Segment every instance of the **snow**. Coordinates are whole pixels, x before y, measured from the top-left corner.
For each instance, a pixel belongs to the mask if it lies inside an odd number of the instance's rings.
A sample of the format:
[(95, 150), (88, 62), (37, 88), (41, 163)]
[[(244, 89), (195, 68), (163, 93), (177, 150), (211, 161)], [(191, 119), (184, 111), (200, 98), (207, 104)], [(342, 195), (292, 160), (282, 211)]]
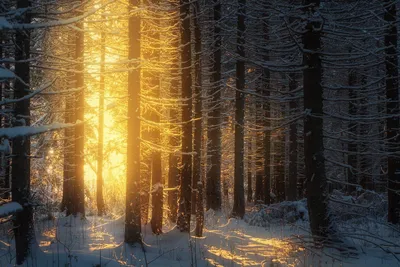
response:
[[(36, 245), (33, 250), (34, 252), (24, 266), (28, 267), (45, 266), (63, 266), (76, 267), (105, 266), (109, 267), (134, 266), (166, 267), (171, 266), (195, 266), (199, 267), (214, 266), (222, 267), (227, 266), (274, 266), (278, 267), (289, 266), (375, 266), (399, 266), (392, 256), (375, 249), (367, 248), (357, 256), (338, 255), (331, 251), (321, 251), (315, 248), (306, 251), (296, 243), (296, 237), (306, 233), (300, 228), (290, 224), (276, 224), (266, 227), (251, 226), (242, 220), (230, 219), (220, 212), (207, 211), (205, 215), (205, 222), (204, 237), (196, 238), (186, 233), (182, 233), (176, 229), (172, 223), (166, 222), (163, 230), (164, 234), (157, 236), (152, 234), (149, 224), (142, 227), (144, 253), (140, 245), (132, 247), (123, 242), (124, 217), (110, 218), (88, 217), (84, 219), (77, 217), (59, 215), (53, 220), (43, 220), (36, 223)], [(1, 237), (0, 248), (0, 266), (11, 266), (14, 258), (12, 236)], [(297, 226), (307, 227), (308, 222), (301, 223)], [(335, 259), (325, 255), (334, 255)]]
[[(15, 74), (11, 71), (7, 69), (1, 68), (0, 69), (0, 80), (9, 79), (13, 79), (15, 76)], [(0, 31), (1, 29), (1, 16), (0, 18)]]
[[(9, 23), (5, 17), (1, 16), (0, 17), (0, 30), (7, 29), (11, 28), (12, 27), (10, 23)], [(2, 77), (1, 74), (0, 77)]]
[(14, 202), (10, 202), (5, 204), (0, 205), (0, 218), (5, 217), (7, 216), (15, 213), (22, 210), (22, 206), (18, 203)]
[(11, 128), (1, 128), (0, 131), (0, 138), (5, 138), (12, 139), (18, 137), (35, 135), (51, 131), (59, 130), (62, 129), (76, 126), (76, 124), (64, 123), (52, 123), (54, 124), (39, 126), (19, 126)]

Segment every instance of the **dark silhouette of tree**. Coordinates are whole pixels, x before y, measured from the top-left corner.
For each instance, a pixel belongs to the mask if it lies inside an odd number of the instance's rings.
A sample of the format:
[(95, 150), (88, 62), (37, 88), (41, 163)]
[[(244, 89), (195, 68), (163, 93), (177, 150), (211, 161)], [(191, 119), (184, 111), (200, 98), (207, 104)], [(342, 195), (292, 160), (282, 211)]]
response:
[(304, 147), (306, 186), (307, 203), (309, 214), (311, 232), (315, 238), (323, 238), (328, 236), (330, 231), (330, 218), (328, 212), (328, 196), (326, 178), (323, 139), (323, 90), (321, 85), (322, 73), (321, 59), (319, 53), (321, 49), (321, 22), (318, 18), (317, 10), (320, 4), (320, 0), (305, 0), (304, 2), (307, 21), (302, 38), (304, 47), (303, 56), (303, 63), (305, 67), (303, 75), (304, 109), (305, 114), (304, 125)]
[(396, 26), (397, 16), (397, 11), (396, 2), (391, 0), (385, 0), (384, 3), (385, 10), (384, 19), (387, 24), (387, 31), (385, 35), (385, 55), (386, 77), (386, 96), (387, 100), (386, 111), (389, 116), (386, 121), (387, 133), (387, 142), (389, 155), (388, 162), (388, 221), (397, 225), (400, 221), (400, 196), (398, 192), (400, 189), (400, 158), (394, 154), (398, 151), (400, 141), (399, 130), (400, 125), (398, 115), (400, 111), (399, 106), (398, 58), (397, 49), (398, 41), (397, 24)]
[(239, 0), (237, 30), (237, 48), (238, 58), (236, 62), (236, 84), (235, 119), (235, 157), (234, 180), (234, 200), (232, 216), (236, 217), (243, 218), (245, 211), (244, 181), (244, 125), (245, 103), (245, 49), (245, 34), (246, 26), (245, 22), (246, 14), (246, 0)]
[(211, 98), (210, 105), (211, 109), (209, 112), (207, 127), (208, 127), (208, 144), (207, 151), (209, 159), (208, 162), (211, 166), (208, 169), (206, 177), (206, 209), (220, 210), (222, 202), (221, 197), (221, 54), (221, 27), (220, 23), (221, 17), (221, 4), (220, 0), (213, 0), (213, 16), (214, 23), (213, 46), (212, 76), (211, 77)]
[(181, 65), (182, 99), (183, 103), (182, 112), (182, 165), (180, 191), (179, 208), (177, 222), (177, 227), (183, 232), (190, 232), (191, 200), (192, 167), (192, 80), (191, 67), (192, 63), (191, 42), (190, 8), (191, 2), (188, 0), (180, 0), (181, 35)]
[[(30, 190), (30, 143), (30, 137), (26, 136), (22, 136), (13, 139), (13, 152), (11, 182), (12, 201), (19, 203), (24, 209), (15, 215), (13, 220), (16, 252), (16, 265), (22, 265), (30, 253), (30, 248), (34, 238), (33, 213)], [(29, 65), (31, 35), (30, 30), (17, 30), (15, 36), (15, 75), (19, 78), (15, 80), (14, 89), (14, 98), (19, 99), (29, 94), (30, 74), (30, 63)], [(15, 126), (30, 126), (30, 99), (25, 100), (16, 102), (14, 108)], [(27, 24), (31, 23), (31, 16), (30, 12), (22, 12), (18, 18), (18, 22)], [(29, 9), (31, 5), (29, 0), (16, 0), (16, 8), (22, 10)]]
[(128, 59), (132, 61), (136, 60), (136, 62), (130, 64), (130, 68), (128, 76), (128, 130), (127, 153), (127, 172), (126, 195), (126, 205), (125, 232), (124, 241), (129, 244), (142, 243), (141, 234), (140, 185), (140, 98), (140, 89), (141, 83), (140, 79), (141, 73), (139, 62), (141, 54), (141, 20), (138, 14), (131, 14), (136, 11), (133, 9), (140, 4), (140, 0), (130, 0), (129, 5), (130, 14), (128, 28), (129, 26), (129, 50)]

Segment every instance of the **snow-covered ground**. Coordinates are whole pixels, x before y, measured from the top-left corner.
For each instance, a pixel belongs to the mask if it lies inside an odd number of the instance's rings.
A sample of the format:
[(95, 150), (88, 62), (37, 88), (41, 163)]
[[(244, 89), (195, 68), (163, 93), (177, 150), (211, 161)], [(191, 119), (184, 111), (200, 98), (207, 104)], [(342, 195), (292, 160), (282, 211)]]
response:
[[(228, 219), (223, 214), (206, 213), (206, 226), (203, 238), (195, 238), (179, 232), (172, 224), (167, 224), (164, 229), (164, 234), (157, 236), (152, 235), (149, 225), (143, 227), (144, 245), (133, 248), (123, 243), (123, 231), (124, 227), (123, 218), (111, 219), (95, 217), (89, 217), (84, 220), (72, 217), (63, 217), (53, 220), (43, 220), (37, 223), (36, 230), (37, 246), (35, 246), (33, 255), (24, 266), (35, 267), (94, 267), (105, 266), (109, 267), (126, 266), (192, 266), (196, 267), (211, 266), (378, 266), (400, 266), (393, 256), (376, 249), (363, 250), (356, 256), (349, 257), (334, 251), (329, 252), (333, 257), (324, 256), (321, 251), (300, 248), (293, 244), (294, 236), (304, 234), (300, 229), (301, 221), (295, 226), (274, 224), (267, 227), (250, 226), (245, 220)], [(13, 266), (13, 249), (12, 234), (3, 230), (0, 245), (0, 267)], [(303, 226), (308, 227), (305, 221)]]

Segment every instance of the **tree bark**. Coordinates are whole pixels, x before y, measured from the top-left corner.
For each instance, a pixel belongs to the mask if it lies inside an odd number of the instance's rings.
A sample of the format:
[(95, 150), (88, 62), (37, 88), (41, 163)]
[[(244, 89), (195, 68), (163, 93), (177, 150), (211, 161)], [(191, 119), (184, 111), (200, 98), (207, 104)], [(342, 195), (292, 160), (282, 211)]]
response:
[[(103, 27), (101, 32), (100, 71), (100, 77), (99, 100), (99, 110), (98, 133), (98, 138), (97, 175), (97, 188), (96, 193), (97, 207), (98, 215), (102, 217), (105, 213), (105, 205), (103, 195), (103, 166), (104, 158), (103, 154), (104, 144), (104, 108), (105, 82), (105, 58), (106, 52), (105, 48), (106, 42), (106, 34)], [(102, 21), (107, 18), (102, 14)]]
[(195, 153), (193, 159), (193, 181), (192, 186), (195, 192), (192, 197), (192, 201), (195, 201), (196, 205), (192, 206), (196, 212), (196, 226), (195, 233), (197, 237), (201, 237), (203, 232), (204, 218), (203, 191), (203, 182), (201, 178), (202, 152), (202, 135), (203, 131), (202, 122), (202, 71), (201, 67), (202, 37), (199, 21), (200, 11), (200, 6), (198, 2), (196, 2), (193, 7), (194, 11), (193, 18), (195, 45), (195, 78), (194, 97), (195, 101), (194, 110), (195, 121), (194, 126), (194, 151)]
[[(15, 215), (13, 221), (13, 229), (15, 238), (16, 256), (16, 265), (22, 265), (28, 256), (30, 252), (31, 245), (34, 239), (33, 214), (33, 209), (31, 201), (30, 186), (30, 137), (18, 137), (13, 140), (12, 180), (12, 201), (20, 204), (24, 209)], [(14, 98), (19, 99), (29, 94), (30, 72), (29, 58), (30, 58), (30, 30), (17, 30), (15, 38), (15, 75), (20, 78), (15, 80), (14, 91)], [(30, 99), (15, 102), (14, 111), (14, 116), (18, 124), (13, 126), (30, 126)], [(31, 16), (27, 10), (21, 14), (17, 22), (27, 24), (31, 23)], [(30, 9), (30, 0), (17, 0), (17, 9)]]
[[(289, 129), (289, 169), (287, 189), (286, 198), (289, 201), (295, 201), (297, 198), (297, 178), (298, 174), (297, 167), (298, 150), (297, 129), (297, 121), (295, 121), (290, 124)], [(295, 74), (289, 74), (289, 92), (293, 93), (297, 89), (298, 85)], [(289, 104), (289, 108), (294, 114), (297, 110), (298, 106), (298, 99), (292, 99)], [(292, 94), (292, 98), (296, 95)]]
[(239, 7), (238, 8), (237, 35), (237, 48), (238, 58), (236, 62), (236, 84), (235, 119), (235, 158), (234, 181), (234, 200), (232, 216), (236, 217), (243, 218), (245, 211), (244, 177), (244, 123), (245, 101), (245, 96), (244, 92), (245, 88), (245, 36), (246, 26), (245, 22), (246, 14), (246, 0), (238, 0)]
[[(151, 192), (152, 196), (152, 213), (151, 224), (152, 232), (157, 235), (162, 233), (163, 213), (163, 183), (162, 174), (161, 151), (156, 147), (152, 153), (152, 188)], [(154, 41), (153, 57), (152, 61), (157, 63), (156, 66), (160, 61), (160, 47), (159, 18), (156, 17), (152, 19), (156, 27), (151, 35)], [(152, 134), (153, 140), (156, 145), (161, 146), (160, 119), (159, 113), (153, 111), (151, 115), (153, 123), (157, 124), (153, 126)], [(160, 99), (161, 92), (160, 89), (160, 71), (156, 70), (152, 70), (151, 81), (152, 96), (156, 99)], [(159, 4), (158, 0), (151, 3), (157, 6)]]
[(396, 1), (390, 0), (384, 0), (385, 8), (384, 19), (387, 24), (387, 31), (385, 37), (385, 54), (386, 76), (386, 95), (387, 101), (386, 110), (389, 118), (386, 120), (388, 152), (390, 153), (388, 159), (388, 220), (390, 223), (397, 224), (400, 222), (400, 198), (399, 194), (400, 186), (400, 158), (394, 154), (399, 151), (400, 138), (399, 135), (399, 127), (400, 125), (398, 115), (400, 112), (399, 105), (398, 58), (397, 50), (398, 40), (398, 36), (396, 23), (397, 19), (397, 14)]
[(329, 236), (331, 223), (328, 211), (328, 197), (324, 155), (323, 132), (323, 90), (321, 85), (322, 75), (322, 70), (321, 61), (319, 53), (321, 49), (321, 23), (318, 19), (319, 0), (305, 0), (304, 3), (306, 7), (307, 22), (303, 36), (303, 43), (304, 47), (303, 62), (305, 68), (303, 72), (304, 110), (305, 115), (304, 124), (304, 149), (305, 165), (306, 187), (307, 202), (310, 220), (310, 225), (311, 231), (315, 239), (324, 238)]
[(180, 0), (181, 35), (181, 65), (182, 97), (184, 104), (182, 108), (182, 166), (181, 181), (179, 205), (179, 209), (177, 221), (177, 227), (182, 232), (190, 232), (191, 200), (192, 165), (192, 83), (191, 66), (192, 62), (191, 53), (191, 41), (190, 12), (190, 6), (191, 2), (188, 0)]
[[(80, 214), (85, 217), (84, 185), (84, 140), (85, 142), (84, 133), (84, 115), (85, 101), (84, 68), (84, 42), (83, 21), (78, 21), (76, 27), (80, 30), (76, 30), (75, 35), (75, 57), (76, 65), (75, 70), (77, 71), (74, 78), (75, 88), (80, 90), (76, 93), (75, 102), (75, 115), (76, 121), (82, 122), (75, 127), (75, 171), (72, 198), (73, 206), (71, 212), (74, 215)], [(77, 15), (83, 15), (83, 10), (78, 10)]]
[(125, 229), (124, 241), (129, 244), (142, 243), (141, 237), (140, 192), (140, 111), (140, 101), (141, 83), (140, 79), (141, 73), (140, 65), (141, 51), (141, 44), (140, 40), (141, 36), (141, 20), (139, 14), (131, 14), (133, 12), (137, 12), (134, 8), (140, 4), (140, 0), (130, 0), (129, 5), (130, 16), (128, 25), (129, 29), (129, 49), (128, 60), (132, 61), (134, 60), (138, 61), (130, 64), (130, 70), (128, 74), (128, 130), (127, 153), (127, 171), (126, 194), (126, 206)]
[(220, 24), (221, 16), (221, 4), (220, 0), (213, 0), (214, 6), (213, 10), (214, 16), (214, 24), (213, 61), (211, 83), (212, 88), (211, 90), (212, 98), (210, 104), (211, 110), (208, 117), (208, 146), (207, 151), (209, 159), (208, 164), (212, 165), (208, 169), (206, 181), (206, 209), (220, 210), (222, 202), (221, 197), (221, 28)]

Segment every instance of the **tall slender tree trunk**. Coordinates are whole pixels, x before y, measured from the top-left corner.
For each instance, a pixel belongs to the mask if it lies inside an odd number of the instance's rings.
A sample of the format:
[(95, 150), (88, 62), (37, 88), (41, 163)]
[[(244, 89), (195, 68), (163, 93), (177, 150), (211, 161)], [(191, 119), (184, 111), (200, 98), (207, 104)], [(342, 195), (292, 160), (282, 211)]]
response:
[(129, 28), (129, 51), (128, 58), (131, 62), (128, 77), (128, 127), (127, 156), (127, 171), (126, 194), (126, 206), (125, 229), (124, 241), (129, 244), (142, 243), (141, 237), (140, 182), (140, 130), (141, 126), (140, 119), (140, 101), (141, 83), (140, 79), (141, 75), (140, 63), (141, 55), (141, 20), (139, 14), (131, 14), (138, 11), (134, 9), (140, 4), (140, 0), (130, 0), (128, 9), (130, 14), (128, 26)]
[[(253, 151), (252, 146), (252, 135), (250, 131), (248, 134), (248, 139), (247, 143), (248, 149), (247, 162), (248, 160), (247, 175), (247, 202), (250, 203), (253, 201), (253, 195), (252, 168), (252, 162), (253, 160), (252, 155)], [(251, 114), (251, 111), (248, 113)]]
[[(81, 214), (83, 217), (85, 214), (84, 187), (84, 140), (85, 142), (84, 133), (84, 113), (85, 101), (84, 68), (84, 40), (83, 21), (78, 21), (76, 26), (79, 30), (75, 30), (75, 49), (76, 73), (74, 78), (75, 84), (75, 88), (79, 89), (76, 95), (75, 102), (75, 120), (80, 122), (75, 128), (75, 170), (73, 192), (73, 196), (72, 200), (74, 204), (72, 211), (73, 215)], [(77, 15), (83, 15), (83, 10), (79, 10)]]
[[(154, 234), (162, 234), (163, 212), (163, 186), (161, 156), (161, 151), (156, 147), (152, 154), (152, 188), (151, 192), (152, 196), (152, 210), (151, 227)], [(156, 66), (160, 66), (160, 35), (159, 31), (160, 23), (158, 18), (154, 18), (153, 20), (157, 27), (151, 35), (154, 41), (153, 61), (157, 63)], [(160, 99), (161, 94), (160, 73), (157, 69), (152, 70), (151, 85), (153, 95), (155, 99)], [(152, 121), (156, 124), (153, 129), (152, 134), (155, 144), (161, 146), (160, 119), (160, 115), (156, 112), (152, 112)], [(160, 1), (154, 1), (153, 4), (157, 6)]]
[[(347, 160), (349, 167), (347, 170), (347, 181), (353, 185), (347, 185), (347, 192), (350, 194), (356, 190), (356, 186), (353, 186), (358, 183), (356, 173), (357, 169), (358, 171), (357, 164), (357, 156), (358, 146), (356, 141), (357, 137), (357, 122), (351, 121), (348, 126), (349, 135), (348, 152)], [(356, 101), (357, 95), (353, 87), (356, 85), (357, 79), (356, 70), (349, 70), (348, 79), (349, 90), (348, 94), (349, 96), (349, 100), (348, 107), (350, 116), (357, 116), (357, 106)]]
[(245, 88), (245, 36), (246, 26), (245, 22), (246, 14), (246, 0), (238, 0), (239, 7), (238, 8), (237, 35), (237, 47), (238, 59), (236, 62), (236, 90), (235, 113), (235, 158), (234, 181), (234, 200), (232, 216), (236, 217), (243, 218), (245, 211), (244, 177), (244, 125), (245, 103), (245, 96), (244, 92)]
[[(103, 195), (103, 166), (104, 158), (103, 154), (104, 144), (104, 106), (105, 86), (105, 58), (106, 52), (105, 48), (106, 42), (106, 34), (103, 27), (101, 32), (100, 71), (100, 77), (99, 100), (99, 111), (98, 134), (98, 138), (97, 175), (97, 189), (96, 194), (98, 215), (100, 216), (104, 215), (105, 211), (105, 205)], [(106, 18), (103, 14), (101, 19), (105, 20)]]
[[(178, 201), (178, 190), (174, 189), (180, 184), (180, 174), (178, 166), (179, 158), (176, 152), (169, 153), (169, 163), (168, 182), (168, 186), (170, 189), (168, 196), (168, 201), (169, 211), (168, 215), (171, 222), (176, 222), (177, 218), (177, 213), (178, 209), (177, 205)], [(169, 143), (172, 149), (176, 149), (180, 144), (178, 136), (174, 134), (176, 130), (177, 126), (179, 113), (176, 107), (171, 107), (169, 113), (169, 120), (171, 124), (170, 129), (172, 134), (169, 138)], [(171, 70), (171, 75), (172, 77), (170, 89), (170, 98), (179, 98), (179, 91), (178, 89), (180, 84), (178, 76), (179, 68), (179, 60), (180, 58), (178, 54), (172, 63)], [(178, 50), (180, 46), (179, 37), (174, 42), (173, 46)], [(177, 25), (181, 25), (178, 22)]]
[(192, 186), (194, 190), (194, 196), (196, 197), (191, 200), (196, 202), (195, 209), (196, 207), (196, 226), (195, 233), (197, 237), (201, 237), (203, 232), (204, 218), (203, 191), (203, 181), (201, 176), (202, 154), (202, 135), (203, 131), (202, 122), (202, 71), (201, 67), (202, 37), (199, 21), (200, 11), (200, 6), (198, 2), (196, 2), (193, 7), (194, 11), (193, 18), (195, 45), (195, 80), (194, 97), (195, 101), (194, 110), (195, 121), (194, 126), (194, 140), (193, 144), (195, 153), (193, 159), (193, 181)]
[(214, 14), (214, 24), (213, 61), (211, 83), (211, 93), (212, 95), (210, 104), (211, 110), (208, 117), (208, 145), (207, 152), (209, 156), (209, 161), (207, 162), (211, 165), (208, 169), (206, 180), (206, 209), (220, 210), (222, 202), (221, 197), (221, 28), (220, 24), (221, 16), (221, 4), (220, 0), (213, 0), (214, 6), (213, 10)]
[[(264, 167), (263, 176), (263, 188), (264, 204), (269, 205), (271, 202), (270, 192), (271, 190), (271, 134), (270, 126), (271, 126), (270, 120), (271, 114), (271, 109), (270, 100), (268, 99), (263, 101), (264, 127), (265, 129), (263, 135), (264, 162), (263, 163)], [(270, 72), (267, 68), (263, 68), (262, 72), (263, 96), (270, 97)], [(269, 27), (268, 14), (264, 14), (265, 19), (263, 21), (263, 35), (265, 44), (269, 44)], [(263, 58), (264, 62), (268, 62), (270, 59), (269, 52), (264, 50)]]
[(400, 125), (398, 115), (400, 112), (399, 105), (398, 58), (397, 50), (398, 40), (397, 25), (396, 27), (397, 17), (397, 12), (396, 1), (390, 0), (385, 0), (384, 2), (385, 8), (384, 19), (387, 24), (387, 31), (385, 37), (385, 45), (386, 85), (386, 90), (387, 104), (386, 106), (388, 117), (386, 121), (388, 151), (390, 152), (388, 160), (388, 221), (394, 224), (398, 224), (400, 221), (400, 197), (399, 193), (400, 187), (400, 158), (394, 154), (399, 151), (400, 138), (399, 135), (399, 127)]
[[(298, 175), (297, 170), (298, 170), (297, 166), (298, 150), (297, 125), (297, 121), (295, 121), (290, 124), (289, 131), (289, 168), (287, 189), (286, 196), (287, 201), (295, 201), (297, 198), (297, 177)], [(292, 73), (293, 74), (289, 74), (289, 90), (293, 98), (295, 98), (296, 95), (292, 92), (295, 92), (298, 86), (298, 83), (296, 79), (296, 75)], [(289, 112), (296, 113), (298, 106), (298, 99), (293, 99), (289, 103)]]
[[(33, 214), (33, 210), (31, 201), (30, 186), (30, 137), (18, 137), (13, 140), (12, 180), (12, 201), (18, 203), (23, 207), (22, 211), (17, 213), (13, 219), (16, 253), (16, 264), (21, 266), (28, 256), (30, 251), (31, 245), (34, 239)], [(15, 75), (19, 78), (15, 80), (14, 91), (14, 98), (19, 99), (29, 94), (30, 72), (29, 60), (30, 56), (30, 30), (17, 30), (15, 38)], [(14, 126), (30, 126), (30, 99), (16, 102), (14, 108), (14, 115), (17, 122), (23, 121), (25, 122)], [(17, 0), (17, 9), (30, 9), (30, 0)], [(18, 22), (27, 24), (31, 23), (31, 16), (28, 11), (23, 13)]]
[[(265, 170), (263, 165), (264, 151), (264, 132), (257, 132), (256, 135), (255, 163), (256, 167), (255, 176), (255, 196), (254, 200), (255, 204), (264, 202), (264, 186), (263, 182), (264, 176), (264, 172)], [(263, 104), (264, 99), (256, 99), (256, 126), (262, 126), (266, 119), (264, 115)], [(259, 95), (264, 95), (264, 89), (265, 91), (264, 84), (262, 76), (260, 84), (258, 84), (256, 90)]]
[(184, 104), (182, 108), (182, 167), (180, 193), (178, 218), (177, 219), (177, 227), (183, 232), (190, 232), (191, 200), (192, 165), (192, 83), (191, 66), (192, 62), (191, 53), (191, 41), (190, 10), (191, 0), (180, 0), (181, 35), (181, 65), (182, 97)]
[(322, 69), (320, 56), (321, 44), (321, 23), (318, 19), (319, 0), (305, 0), (306, 12), (308, 20), (303, 35), (303, 43), (304, 47), (303, 62), (305, 68), (303, 72), (304, 110), (305, 114), (304, 125), (304, 149), (305, 165), (306, 187), (307, 203), (309, 212), (311, 232), (315, 238), (323, 238), (329, 236), (331, 223), (328, 211), (328, 197), (324, 155), (323, 132), (323, 90), (321, 85), (322, 75)]

